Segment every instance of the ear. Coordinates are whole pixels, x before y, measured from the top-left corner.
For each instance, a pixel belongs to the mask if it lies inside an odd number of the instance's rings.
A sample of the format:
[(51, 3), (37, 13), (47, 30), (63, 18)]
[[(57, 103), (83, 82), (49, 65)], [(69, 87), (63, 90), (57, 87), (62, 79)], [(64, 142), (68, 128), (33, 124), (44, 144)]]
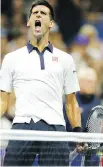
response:
[(30, 19), (28, 19), (27, 23), (27, 27), (30, 27)]
[(49, 28), (51, 29), (54, 25), (54, 21), (52, 20), (50, 23)]

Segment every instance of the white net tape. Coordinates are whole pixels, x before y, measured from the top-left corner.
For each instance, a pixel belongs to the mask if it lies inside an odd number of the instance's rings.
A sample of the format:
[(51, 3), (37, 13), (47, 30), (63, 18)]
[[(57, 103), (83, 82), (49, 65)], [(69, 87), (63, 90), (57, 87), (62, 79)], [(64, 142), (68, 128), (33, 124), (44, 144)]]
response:
[[(65, 132), (43, 131), (25, 130), (0, 130), (0, 135), (1, 149), (5, 150), (5, 146), (1, 143), (3, 142), (11, 140), (16, 140), (21, 141), (19, 140), (28, 141), (54, 141), (52, 142), (61, 141), (66, 141), (70, 143), (103, 143), (103, 134), (99, 133), (83, 133)], [(69, 162), (71, 165), (72, 167), (73, 160), (75, 163), (75, 157), (79, 156), (78, 155), (78, 151), (77, 153), (74, 147), (73, 149), (68, 156), (69, 158)], [(100, 157), (99, 158), (99, 165), (101, 162), (101, 157), (103, 157), (103, 147), (101, 151), (100, 146), (96, 156)], [(81, 159), (80, 166), (84, 166), (85, 159), (86, 158), (83, 158), (88, 156), (83, 156), (87, 154), (86, 152), (80, 157), (82, 157)], [(76, 162), (78, 165), (78, 161), (79, 161), (77, 158)], [(96, 163), (95, 158), (93, 163), (95, 164)], [(2, 163), (3, 159), (1, 156), (1, 161)], [(89, 155), (90, 153), (88, 151)], [(92, 154), (94, 154), (93, 152)], [(46, 152), (45, 153), (46, 155)]]
[(40, 141), (69, 141), (73, 142), (71, 141), (78, 142), (93, 142), (93, 143), (97, 142), (102, 143), (103, 141), (103, 134), (99, 133), (82, 133), (66, 132), (61, 132), (45, 131), (41, 131), (25, 130), (0, 130), (0, 140), (23, 140)]

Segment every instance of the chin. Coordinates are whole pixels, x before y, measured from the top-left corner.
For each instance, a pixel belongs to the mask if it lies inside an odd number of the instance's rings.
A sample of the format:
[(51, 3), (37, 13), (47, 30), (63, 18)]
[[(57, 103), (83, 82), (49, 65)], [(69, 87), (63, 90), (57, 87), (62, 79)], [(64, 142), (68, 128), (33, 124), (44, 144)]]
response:
[(42, 34), (40, 33), (36, 34), (33, 35), (37, 38), (41, 38), (42, 36)]

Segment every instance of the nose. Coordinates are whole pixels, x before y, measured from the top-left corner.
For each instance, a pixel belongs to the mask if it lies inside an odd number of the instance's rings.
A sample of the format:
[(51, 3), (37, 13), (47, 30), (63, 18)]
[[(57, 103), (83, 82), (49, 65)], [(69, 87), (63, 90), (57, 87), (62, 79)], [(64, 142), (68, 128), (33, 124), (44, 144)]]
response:
[(36, 16), (38, 18), (42, 17), (41, 16), (41, 12), (39, 11)]

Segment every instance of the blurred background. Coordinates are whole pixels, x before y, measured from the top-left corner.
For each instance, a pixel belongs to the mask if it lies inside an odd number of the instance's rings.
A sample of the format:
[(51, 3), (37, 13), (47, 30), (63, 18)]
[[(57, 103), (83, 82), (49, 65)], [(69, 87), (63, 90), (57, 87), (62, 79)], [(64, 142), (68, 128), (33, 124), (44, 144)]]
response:
[[(71, 54), (76, 64), (78, 77), (79, 79), (81, 91), (77, 95), (77, 99), (79, 103), (82, 115), (82, 119), (86, 121), (89, 112), (91, 108), (99, 104), (103, 105), (103, 0), (48, 0), (54, 8), (55, 14), (55, 25), (52, 29), (50, 33), (50, 40), (53, 45), (58, 48)], [(2, 0), (1, 3), (1, 60), (1, 64), (3, 59), (6, 54), (26, 45), (26, 44), (29, 39), (29, 33), (26, 25), (28, 17), (30, 7), (33, 0)], [(11, 123), (13, 119), (14, 115), (15, 105), (15, 97), (14, 92), (11, 93), (9, 102), (8, 109), (6, 113), (1, 120), (2, 121), (1, 128), (7, 128), (11, 127)], [(85, 129), (85, 125), (83, 122), (83, 130)], [(68, 125), (68, 131), (70, 130)]]

